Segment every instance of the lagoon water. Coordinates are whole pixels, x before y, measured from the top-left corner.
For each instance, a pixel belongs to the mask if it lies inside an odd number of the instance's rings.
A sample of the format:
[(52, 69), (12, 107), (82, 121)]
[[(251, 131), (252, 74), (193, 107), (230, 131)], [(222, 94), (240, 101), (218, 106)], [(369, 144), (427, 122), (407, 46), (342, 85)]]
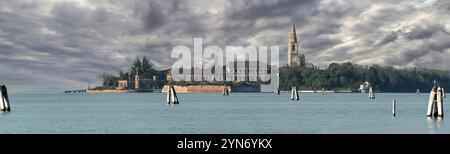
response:
[[(147, 134), (174, 133), (205, 133), (209, 134), (226, 133), (272, 133), (276, 134), (293, 133), (298, 134), (309, 133), (359, 133), (409, 133), (450, 133), (450, 119), (427, 119), (426, 115), (428, 95), (424, 93), (420, 95), (413, 93), (376, 93), (376, 100), (368, 100), (367, 94), (355, 93), (331, 93), (323, 95), (311, 93), (300, 93), (300, 100), (298, 104), (290, 100), (288, 92), (277, 96), (273, 93), (232, 93), (228, 96), (223, 96), (219, 93), (189, 94), (179, 94), (180, 105), (166, 106), (166, 94), (162, 93), (99, 94), (32, 93), (11, 93), (10, 98), (12, 111), (8, 113), (0, 113), (0, 134), (11, 133), (102, 133), (143, 133)], [(397, 98), (397, 115), (394, 119), (391, 114), (392, 98)], [(449, 99), (444, 99), (444, 111), (448, 116), (450, 109), (447, 103)]]

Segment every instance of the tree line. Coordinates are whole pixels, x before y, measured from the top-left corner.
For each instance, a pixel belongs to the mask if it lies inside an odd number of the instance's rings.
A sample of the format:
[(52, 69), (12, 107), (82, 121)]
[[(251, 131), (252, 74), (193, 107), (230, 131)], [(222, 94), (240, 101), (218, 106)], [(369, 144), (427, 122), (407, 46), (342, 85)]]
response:
[[(331, 63), (326, 69), (320, 69), (312, 64), (309, 64), (305, 67), (290, 67), (284, 66), (280, 68), (280, 90), (289, 90), (291, 86), (296, 86), (301, 88), (299, 89), (318, 90), (324, 88), (328, 90), (349, 90), (356, 91), (360, 85), (367, 81), (373, 85), (375, 89), (384, 92), (415, 92), (417, 88), (427, 92), (433, 85), (435, 79), (441, 87), (450, 88), (450, 72), (447, 70), (440, 70), (424, 68), (408, 68), (400, 69), (389, 66), (374, 65), (370, 66), (358, 65), (347, 62), (345, 63)], [(138, 56), (132, 64), (128, 72), (120, 71), (116, 75), (105, 73), (98, 74), (103, 86), (95, 89), (115, 89), (118, 84), (118, 80), (130, 80), (134, 81), (137, 70), (142, 78), (152, 79), (154, 75), (159, 80), (166, 82), (166, 74), (168, 70), (158, 71), (153, 68), (153, 64), (150, 62), (148, 57), (145, 56), (141, 58)], [(230, 82), (226, 85), (231, 85), (237, 83)], [(210, 84), (212, 83), (198, 82), (202, 84)], [(191, 81), (185, 84), (193, 84)], [(216, 84), (224, 84), (222, 81)], [(259, 82), (254, 84), (260, 84)]]
[(135, 79), (136, 74), (139, 73), (140, 77), (143, 78), (149, 79), (153, 79), (153, 75), (154, 76), (159, 80), (165, 80), (166, 75), (166, 71), (159, 71), (154, 69), (153, 66), (148, 57), (144, 56), (142, 58), (138, 57), (137, 56), (135, 60), (132, 64), (129, 69), (129, 71), (124, 72), (123, 70), (119, 71), (117, 75), (109, 74), (104, 72), (99, 74), (98, 76), (102, 82), (102, 87), (98, 87), (95, 89), (115, 89), (118, 85), (118, 81), (121, 80), (129, 80), (134, 81)]
[(366, 81), (370, 82), (374, 87), (376, 89), (385, 92), (415, 92), (417, 88), (428, 91), (433, 85), (433, 81), (436, 80), (441, 87), (450, 87), (450, 74), (448, 70), (439, 70), (423, 68), (412, 68), (398, 69), (391, 66), (382, 66), (378, 65), (366, 66), (354, 64), (348, 62), (344, 63), (331, 63), (328, 68), (321, 70), (310, 63), (310, 67), (298, 67), (290, 68), (286, 66), (280, 68), (280, 89), (287, 90), (294, 85), (298, 86), (302, 89), (319, 89), (324, 88), (330, 90), (357, 90), (362, 83)]

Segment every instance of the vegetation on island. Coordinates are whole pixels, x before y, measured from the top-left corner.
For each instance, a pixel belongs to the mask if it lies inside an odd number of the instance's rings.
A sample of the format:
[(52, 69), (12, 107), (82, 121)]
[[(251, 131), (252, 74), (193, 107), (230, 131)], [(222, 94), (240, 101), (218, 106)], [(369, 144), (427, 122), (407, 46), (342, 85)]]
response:
[(366, 81), (370, 82), (374, 87), (376, 89), (383, 92), (416, 92), (416, 89), (429, 90), (433, 85), (433, 81), (436, 80), (440, 86), (446, 88), (450, 87), (450, 74), (448, 70), (439, 70), (423, 68), (409, 68), (399, 69), (389, 66), (381, 66), (377, 65), (369, 66), (363, 66), (348, 62), (340, 64), (334, 63), (330, 64), (327, 69), (319, 69), (310, 63), (308, 67), (298, 67), (290, 68), (286, 66), (280, 68), (280, 89), (284, 90), (288, 90), (291, 86), (296, 85), (303, 89), (315, 89), (319, 90), (323, 88), (330, 90), (350, 90), (355, 91), (359, 89), (359, 85)]
[[(406, 68), (400, 69), (389, 66), (382, 66), (378, 65), (368, 66), (358, 65), (347, 62), (345, 63), (331, 63), (326, 69), (320, 69), (312, 64), (308, 64), (305, 68), (300, 66), (291, 68), (286, 66), (280, 67), (280, 90), (288, 90), (294, 85), (303, 90), (319, 90), (323, 88), (327, 90), (346, 90), (357, 91), (360, 85), (367, 81), (371, 83), (375, 89), (384, 92), (415, 92), (417, 88), (425, 91), (431, 87), (435, 79), (441, 87), (450, 88), (450, 74), (448, 70), (439, 70), (424, 68)], [(129, 72), (119, 71), (116, 75), (105, 73), (98, 74), (103, 86), (94, 88), (99, 90), (110, 89), (116, 89), (119, 80), (134, 80), (136, 73), (138, 69), (141, 77), (150, 79), (154, 76), (166, 83), (166, 74), (168, 70), (159, 71), (154, 69), (152, 64), (149, 60), (149, 58), (145, 56), (141, 58), (137, 57), (130, 67)], [(257, 86), (263, 82), (218, 82), (194, 81), (196, 82), (178, 82), (175, 84), (184, 85), (205, 85), (203, 84), (214, 85), (243, 86)]]
[(124, 71), (120, 71), (115, 75), (103, 72), (98, 75), (99, 78), (102, 82), (102, 86), (94, 88), (95, 90), (99, 90), (114, 89), (118, 86), (118, 81), (121, 80), (125, 80), (134, 81), (138, 69), (139, 73), (139, 74), (142, 79), (152, 79), (154, 75), (158, 80), (166, 80), (166, 71), (160, 71), (153, 69), (153, 65), (148, 57), (144, 56), (143, 58), (137, 57), (130, 67), (129, 71), (125, 72)]

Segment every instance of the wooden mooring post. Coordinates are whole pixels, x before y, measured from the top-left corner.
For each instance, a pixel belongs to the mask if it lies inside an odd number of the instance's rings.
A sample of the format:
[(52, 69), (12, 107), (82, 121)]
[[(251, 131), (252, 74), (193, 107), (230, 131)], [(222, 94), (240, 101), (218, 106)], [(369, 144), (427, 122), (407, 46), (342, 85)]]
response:
[(293, 86), (291, 89), (291, 100), (297, 100), (298, 102), (299, 98), (298, 91), (296, 86)]
[(393, 98), (392, 105), (392, 116), (394, 116), (395, 118), (396, 114), (396, 102), (397, 104), (396, 98)]
[(172, 105), (179, 104), (179, 100), (178, 100), (174, 86), (170, 85), (168, 88), (167, 95), (167, 103), (168, 105)]
[(367, 98), (371, 99), (375, 99), (375, 94), (372, 87), (369, 87), (369, 97)]
[(429, 98), (427, 112), (427, 117), (442, 117), (444, 116), (443, 105), (443, 99), (445, 94), (443, 93), (444, 91), (441, 87), (433, 86), (433, 87), (430, 93)]
[(228, 88), (229, 87), (224, 87), (223, 91), (223, 95), (226, 96), (228, 96), (230, 91)]
[(1, 85), (0, 88), (0, 111), (4, 112), (8, 112), (12, 110), (11, 109), (9, 101), (7, 89), (5, 85)]

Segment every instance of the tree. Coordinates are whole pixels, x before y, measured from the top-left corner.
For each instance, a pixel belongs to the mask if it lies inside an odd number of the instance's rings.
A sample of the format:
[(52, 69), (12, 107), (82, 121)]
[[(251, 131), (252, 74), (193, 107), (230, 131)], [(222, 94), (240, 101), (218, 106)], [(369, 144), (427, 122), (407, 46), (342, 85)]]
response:
[(136, 59), (132, 65), (131, 67), (130, 74), (131, 78), (134, 79), (134, 77), (135, 77), (137, 73), (136, 71), (139, 71), (139, 73), (142, 73), (142, 64), (139, 57), (136, 57)]
[(146, 56), (145, 55), (142, 59), (142, 66), (141, 68), (142, 72), (142, 76), (145, 78), (150, 78), (155, 75), (155, 71), (156, 72), (153, 68), (153, 64), (148, 60)]
[(377, 89), (387, 92), (415, 92), (416, 88), (423, 89), (431, 88), (433, 80), (439, 81), (439, 86), (446, 88), (450, 88), (450, 75), (449, 71), (443, 70), (421, 69), (416, 68), (396, 69), (390, 66), (384, 66), (374, 65), (369, 67), (353, 64), (349, 62), (344, 63), (333, 63), (329, 65), (327, 69), (323, 70), (316, 69), (312, 67), (296, 68), (298, 67), (292, 68), (284, 67), (280, 68), (280, 89), (288, 90), (291, 86), (300, 84), (301, 88), (306, 89), (314, 89), (323, 88), (342, 89), (340, 88), (357, 90), (360, 84), (367, 80), (376, 86)]
[(162, 86), (166, 81), (165, 82), (167, 71), (167, 70), (158, 71), (154, 69), (153, 70), (153, 65), (148, 57), (144, 56), (141, 61), (141, 57), (136, 57), (131, 66), (129, 72), (118, 71), (118, 76), (116, 76), (111, 74), (103, 73), (98, 74), (98, 78), (102, 81), (102, 87), (95, 87), (98, 89), (115, 89), (115, 87), (117, 87), (119, 79), (120, 80), (134, 80), (138, 70), (142, 78), (145, 78), (150, 79), (154, 77), (152, 76), (156, 76), (158, 81), (159, 80), (163, 82), (158, 82), (159, 86), (163, 87)]
[(378, 67), (374, 66), (370, 66), (372, 67), (369, 67), (367, 72), (366, 74), (366, 78), (370, 83), (375, 84), (381, 84), (379, 83), (378, 82), (378, 76), (377, 74), (378, 70), (377, 72)]
[(127, 72), (119, 71), (119, 76), (120, 80), (130, 80), (129, 72)]
[(104, 73), (101, 73), (97, 76), (103, 81), (102, 84), (103, 86), (108, 87), (114, 86), (115, 88), (118, 84), (117, 82), (119, 79), (119, 77), (109, 74), (102, 72)]

